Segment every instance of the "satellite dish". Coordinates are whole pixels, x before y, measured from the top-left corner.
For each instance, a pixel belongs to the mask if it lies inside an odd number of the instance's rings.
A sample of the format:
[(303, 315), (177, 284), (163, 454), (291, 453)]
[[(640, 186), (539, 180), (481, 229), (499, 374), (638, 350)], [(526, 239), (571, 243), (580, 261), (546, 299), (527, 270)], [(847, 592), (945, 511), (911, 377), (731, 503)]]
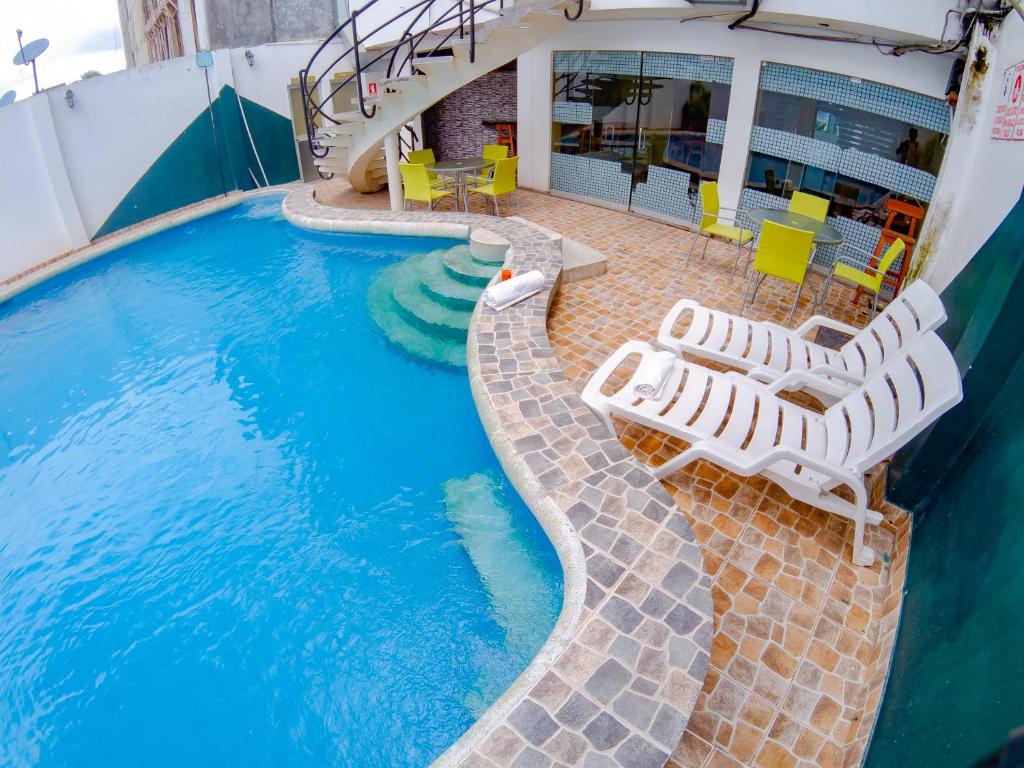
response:
[(45, 38), (40, 38), (23, 46), (13, 58), (14, 65), (26, 65), (34, 62), (42, 53), (46, 51), (49, 45), (49, 41)]
[(9, 90), (0, 97), (0, 107), (6, 106), (14, 102), (16, 98), (16, 91), (12, 90)]
[(14, 57), (12, 62), (16, 65), (26, 65), (31, 64), (33, 72), (33, 76), (35, 88), (35, 93), (38, 94), (39, 90), (38, 78), (36, 68), (36, 59), (49, 47), (49, 40), (42, 38), (31, 42), (27, 45), (23, 46), (21, 42), (23, 33), (21, 29), (16, 30), (19, 44), (19, 51)]
[(214, 63), (213, 53), (209, 50), (200, 50), (196, 52), (196, 63), (198, 67), (205, 69), (212, 67)]

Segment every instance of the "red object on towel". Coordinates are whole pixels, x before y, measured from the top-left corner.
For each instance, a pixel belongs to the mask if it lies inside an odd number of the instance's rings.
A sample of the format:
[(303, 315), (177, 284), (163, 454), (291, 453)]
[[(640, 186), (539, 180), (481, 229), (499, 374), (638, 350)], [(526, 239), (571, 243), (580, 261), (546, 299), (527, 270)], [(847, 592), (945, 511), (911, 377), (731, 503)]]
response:
[(502, 269), (501, 274), (501, 281), (505, 281), (509, 280), (512, 276), (511, 270), (506, 268), (507, 269)]

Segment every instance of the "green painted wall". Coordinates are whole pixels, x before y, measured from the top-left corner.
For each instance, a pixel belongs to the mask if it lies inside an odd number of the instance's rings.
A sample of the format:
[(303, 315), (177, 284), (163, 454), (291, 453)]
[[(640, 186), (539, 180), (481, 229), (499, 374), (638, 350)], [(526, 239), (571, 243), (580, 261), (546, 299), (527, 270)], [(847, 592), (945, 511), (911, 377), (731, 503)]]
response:
[[(247, 190), (255, 187), (249, 168), (262, 185), (263, 181), (245, 130), (234, 89), (224, 85), (213, 103), (213, 116), (217, 131), (215, 142), (209, 109), (200, 113), (156, 160), (128, 192), (93, 237), (99, 237), (178, 208), (234, 190)], [(256, 146), (271, 184), (285, 183), (299, 178), (290, 120), (243, 98), (243, 103)]]
[(955, 352), (964, 372), (965, 401), (944, 417), (927, 438), (898, 455), (892, 497), (915, 512), (906, 594), (892, 670), (867, 761), (868, 768), (904, 766), (968, 766), (998, 749), (1010, 730), (1024, 723), (1024, 399), (1024, 275), (1020, 274), (1024, 242), (1024, 197), (943, 295), (951, 319), (940, 331)]

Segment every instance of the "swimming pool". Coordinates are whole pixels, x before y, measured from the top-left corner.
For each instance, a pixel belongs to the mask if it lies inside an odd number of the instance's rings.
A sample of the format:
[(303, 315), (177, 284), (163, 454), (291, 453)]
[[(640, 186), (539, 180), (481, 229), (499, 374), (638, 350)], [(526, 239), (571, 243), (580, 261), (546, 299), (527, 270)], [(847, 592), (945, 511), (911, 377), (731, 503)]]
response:
[(425, 765), (451, 744), (525, 667), (550, 633), (562, 602), (561, 568), (547, 538), (502, 475), (472, 405), (465, 372), (425, 364), (396, 350), (377, 330), (366, 312), (366, 292), (375, 275), (398, 260), (439, 248), (438, 239), (318, 234), (297, 229), (280, 217), (280, 196), (265, 196), (136, 242), (25, 292), (0, 309), (0, 765), (80, 766), (161, 765)]

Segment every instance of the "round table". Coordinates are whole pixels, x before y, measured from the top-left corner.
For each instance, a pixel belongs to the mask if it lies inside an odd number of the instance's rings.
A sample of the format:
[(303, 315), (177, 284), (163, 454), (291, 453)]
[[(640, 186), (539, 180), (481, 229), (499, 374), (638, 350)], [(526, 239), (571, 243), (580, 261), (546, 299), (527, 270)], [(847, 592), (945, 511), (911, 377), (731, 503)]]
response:
[[(766, 221), (798, 229), (812, 232), (814, 245), (840, 245), (843, 241), (842, 233), (834, 226), (805, 215), (781, 209), (765, 208), (752, 208), (747, 211), (747, 215), (753, 223), (759, 227)], [(815, 250), (811, 251), (810, 261), (805, 282), (812, 291), (815, 305), (824, 300), (824, 295), (819, 296), (818, 290), (808, 279), (814, 265)], [(757, 288), (763, 279), (763, 275), (758, 279)], [(753, 295), (756, 297), (756, 287)], [(791, 312), (790, 323), (793, 316)]]
[(802, 214), (794, 213), (782, 209), (762, 208), (753, 208), (746, 212), (748, 216), (756, 225), (761, 225), (764, 221), (768, 221), (790, 227), (812, 232), (814, 236), (814, 243), (820, 245), (837, 245), (843, 243), (843, 237), (840, 231), (832, 225)]
[(473, 173), (478, 173), (494, 165), (494, 161), (481, 158), (462, 158), (439, 161), (427, 166), (427, 170), (441, 176), (453, 177), (456, 190), (456, 208), (458, 204), (460, 194), (463, 199), (463, 207), (468, 213), (468, 198), (466, 190), (466, 175)]

